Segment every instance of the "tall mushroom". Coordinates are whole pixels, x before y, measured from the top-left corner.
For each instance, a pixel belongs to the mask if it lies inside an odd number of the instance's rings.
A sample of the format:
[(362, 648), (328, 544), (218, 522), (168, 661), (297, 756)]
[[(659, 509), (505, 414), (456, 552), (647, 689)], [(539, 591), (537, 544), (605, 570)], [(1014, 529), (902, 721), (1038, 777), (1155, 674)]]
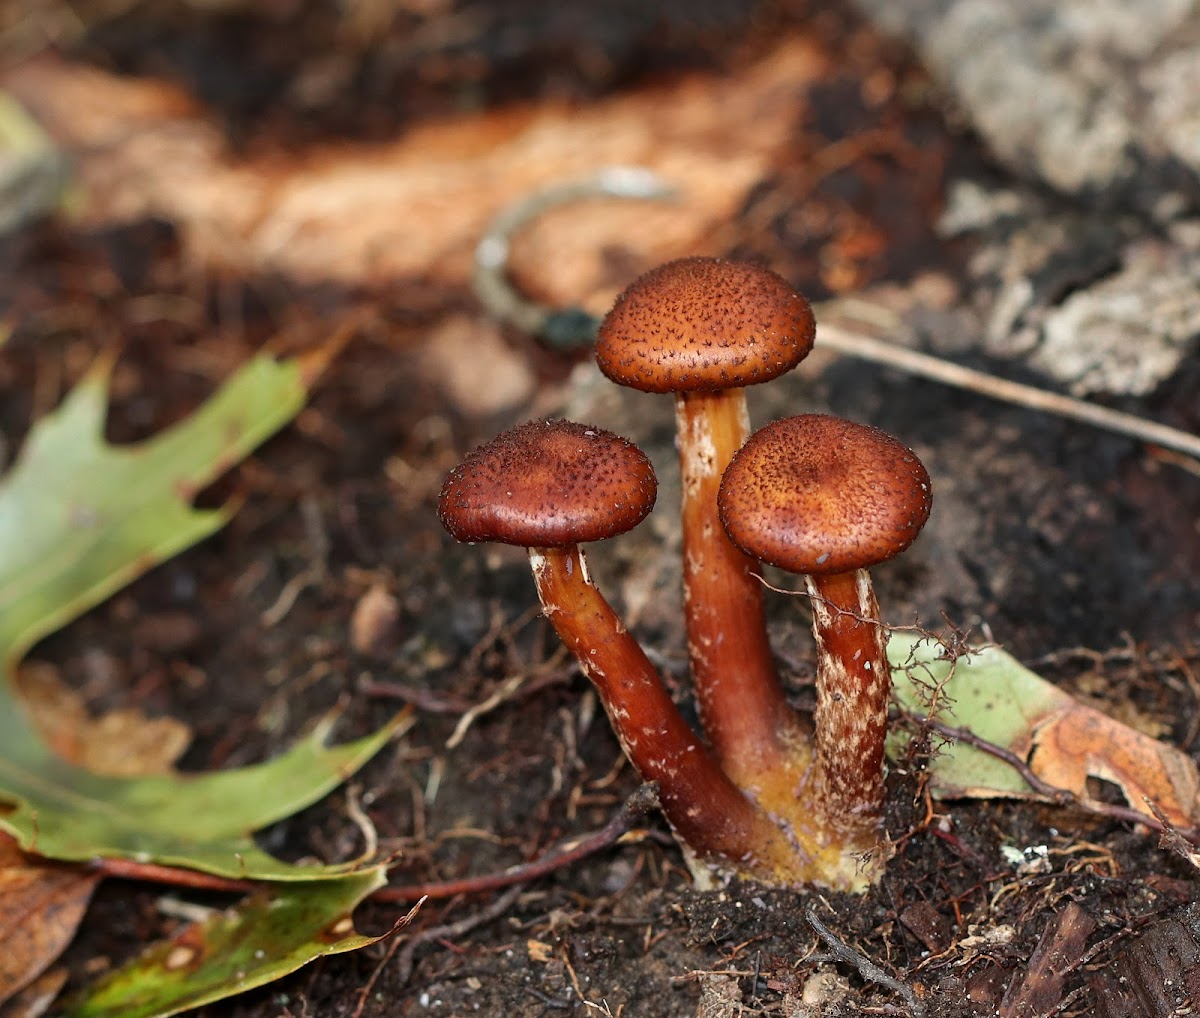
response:
[(664, 264), (639, 277), (619, 297), (599, 328), (595, 354), (601, 371), (616, 382), (648, 392), (674, 392), (682, 479), (683, 577), (689, 656), (703, 726), (723, 767), (739, 785), (753, 789), (770, 804), (780, 797), (795, 771), (804, 767), (807, 739), (782, 693), (766, 634), (757, 561), (731, 546), (719, 525), (715, 500), (722, 472), (750, 432), (743, 386), (770, 380), (794, 367), (808, 354), (814, 339), (814, 320), (808, 303), (781, 277), (755, 264), (706, 258), (688, 258)]
[(809, 797), (821, 821), (848, 850), (879, 853), (884, 751), (890, 681), (883, 631), (868, 568), (898, 555), (912, 543), (928, 518), (931, 504), (930, 479), (913, 451), (879, 429), (824, 415), (801, 415), (772, 423), (754, 434), (736, 455), (725, 474), (719, 494), (720, 517), (732, 542), (748, 554), (791, 572), (803, 574), (812, 599), (814, 631), (818, 655), (813, 794)]
[(662, 810), (682, 841), (703, 858), (742, 872), (778, 881), (794, 862), (793, 848), (777, 827), (731, 782), (681, 716), (651, 663), (592, 582), (579, 543), (612, 537), (635, 527), (653, 507), (658, 488), (650, 462), (632, 443), (601, 429), (566, 421), (533, 422), (506, 432), (472, 452), (448, 475), (439, 496), (439, 516), (446, 529), (461, 542), (493, 541), (527, 547), (534, 578), (547, 617), (597, 690), (627, 757), (645, 780), (658, 782)]

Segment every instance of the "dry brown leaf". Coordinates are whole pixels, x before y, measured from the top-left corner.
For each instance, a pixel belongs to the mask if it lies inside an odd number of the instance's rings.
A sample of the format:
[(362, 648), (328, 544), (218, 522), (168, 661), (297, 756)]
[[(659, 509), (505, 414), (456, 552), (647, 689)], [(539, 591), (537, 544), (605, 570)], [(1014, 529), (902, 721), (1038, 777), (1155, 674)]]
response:
[(776, 164), (804, 113), (799, 96), (822, 69), (822, 59), (810, 43), (795, 37), (782, 39), (772, 53), (735, 75), (703, 71), (584, 105), (543, 101), (411, 125), (400, 139), (384, 144), (342, 144), (239, 161), (228, 152), (214, 122), (170, 84), (115, 76), (99, 70), (45, 58), (0, 75), (0, 84), (29, 106), (75, 166), (88, 198), (87, 221), (103, 223), (155, 215), (177, 222), (195, 260), (284, 273), (299, 280), (363, 281), (412, 276), (464, 285), (470, 277), (473, 248), (496, 211), (542, 187), (617, 164), (647, 166), (681, 189), (676, 204), (606, 201), (554, 210), (516, 242), (511, 266), (516, 275), (536, 278), (540, 297), (604, 308), (631, 273), (609, 279), (604, 252), (631, 248), (645, 265), (684, 253), (702, 253), (707, 232), (736, 213), (750, 189)]
[[(905, 708), (924, 714), (930, 688), (940, 689), (941, 719), (1015, 755), (1042, 781), (1089, 801), (1089, 777), (1115, 783), (1132, 808), (1152, 816), (1151, 804), (1173, 824), (1189, 828), (1200, 816), (1200, 775), (1190, 757), (1172, 745), (1156, 740), (1077, 700), (1029, 670), (997, 646), (979, 648), (951, 663), (942, 656), (942, 646), (913, 633), (895, 632), (889, 640), (888, 653), (894, 668), (894, 695)], [(935, 793), (944, 797), (1020, 797), (1034, 794), (1022, 775), (1007, 762), (959, 740), (940, 748), (928, 767)]]
[(64, 966), (57, 966), (44, 972), (23, 988), (4, 1004), (0, 1006), (0, 1018), (40, 1018), (50, 1010), (69, 977), (69, 970)]
[(1194, 822), (1200, 785), (1194, 763), (1178, 749), (1147, 736), (1098, 711), (1066, 698), (1064, 705), (1033, 727), (1030, 767), (1037, 776), (1057, 787), (1069, 789), (1086, 800), (1088, 776), (1112, 782), (1120, 787), (1130, 806), (1147, 813), (1146, 801), (1154, 802), (1174, 825), (1189, 826)]
[(0, 1002), (7, 1000), (34, 980), (46, 969), (70, 942), (84, 914), (100, 876), (77, 867), (33, 862), (17, 849), (11, 837), (0, 832), (0, 992)]
[(39, 734), (63, 759), (97, 773), (118, 777), (132, 777), (169, 772), (190, 743), (191, 732), (183, 723), (168, 717), (151, 718), (132, 708), (117, 710), (93, 719), (79, 694), (62, 682), (55, 667), (43, 662), (28, 662), (20, 667), (16, 680), (17, 691)]
[(465, 315), (450, 315), (430, 329), (419, 356), (421, 369), (426, 378), (435, 382), (456, 408), (466, 415), (482, 417), (509, 411), (526, 402), (535, 392), (539, 382), (526, 357), (504, 342), (500, 328), (496, 323)]
[(375, 581), (357, 601), (351, 617), (351, 645), (356, 652), (373, 657), (383, 657), (393, 647), (397, 639), (397, 627), (400, 616), (399, 602), (383, 582)]

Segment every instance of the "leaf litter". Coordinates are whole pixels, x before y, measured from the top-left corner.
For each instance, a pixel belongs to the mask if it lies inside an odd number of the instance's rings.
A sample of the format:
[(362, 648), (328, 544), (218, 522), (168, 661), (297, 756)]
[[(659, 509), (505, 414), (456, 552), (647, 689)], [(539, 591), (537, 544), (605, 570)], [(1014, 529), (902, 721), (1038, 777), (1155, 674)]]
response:
[(53, 962), (73, 938), (101, 876), (78, 868), (34, 861), (19, 850), (10, 835), (0, 833), (0, 942), (5, 946), (0, 955), (0, 1005), (29, 985)]
[[(981, 867), (974, 871), (966, 860), (970, 860), (970, 851), (987, 851), (989, 842), (988, 836), (974, 840), (965, 838), (955, 845), (951, 839), (958, 834), (966, 834), (961, 829), (955, 830), (955, 820), (965, 826), (972, 823), (972, 818), (983, 818), (979, 824), (1001, 826), (1014, 838), (1021, 838), (1019, 831), (1037, 837), (1051, 838), (1038, 825), (1019, 822), (1020, 818), (1026, 818), (1026, 813), (1006, 812), (1006, 807), (990, 803), (976, 810), (968, 810), (952, 819), (944, 813), (939, 820), (936, 814), (930, 819), (928, 826), (921, 828), (917, 825), (918, 837), (908, 839), (904, 846), (907, 856), (902, 862), (911, 863), (920, 853), (919, 838), (928, 838), (928, 844), (935, 849), (945, 849), (936, 876), (925, 876), (930, 881), (928, 885), (918, 885), (916, 889), (919, 894), (928, 894), (946, 914), (957, 920), (961, 917), (970, 920), (985, 920), (1000, 922), (1002, 901), (1011, 903), (1015, 900), (1024, 900), (1026, 905), (1031, 905), (1036, 897), (1021, 881), (1032, 879), (1023, 874), (1014, 874), (1012, 882), (1001, 887), (996, 897), (996, 909), (991, 909), (979, 900), (971, 898), (971, 887), (984, 878), (981, 874), (991, 874), (993, 869)], [(1110, 866), (1102, 851), (1090, 849), (1082, 840), (1086, 834), (1086, 829), (1083, 833), (1076, 832), (1075, 844), (1065, 845), (1061, 840), (1049, 839), (1049, 857), (1053, 868), (1049, 874), (1040, 874), (1040, 878), (1049, 880), (1050, 884), (1046, 885), (1045, 902), (1055, 903), (1055, 894), (1067, 893), (1092, 894), (1093, 900), (1097, 900), (1096, 881), (1089, 882), (1081, 855), (1071, 855), (1079, 851), (1087, 851), (1087, 866), (1096, 867), (1098, 872), (1112, 872), (1104, 867)], [(708, 903), (695, 903), (685, 899), (681, 906), (674, 898), (674, 908), (682, 910), (694, 924), (697, 940), (702, 940), (706, 948), (715, 946), (721, 956), (715, 959), (717, 964), (727, 962), (731, 967), (741, 963), (749, 963), (749, 954), (740, 953), (740, 937), (737, 946), (727, 945), (721, 938), (721, 933), (714, 934), (711, 930), (735, 930), (756, 933), (747, 923), (740, 924), (728, 922), (728, 918), (720, 916), (720, 908), (731, 910), (731, 899), (722, 900), (719, 908), (709, 908)], [(977, 981), (971, 985), (972, 1000), (986, 1000), (985, 980), (975, 978), (995, 969), (1011, 970), (1020, 964), (1020, 953), (1004, 954), (1004, 945), (1016, 941), (988, 935), (988, 929), (978, 936), (969, 936), (964, 940), (972, 940), (983, 947), (964, 947), (957, 956), (966, 980)], [(568, 971), (572, 982), (577, 983), (575, 967), (584, 972), (583, 958), (576, 956), (573, 961), (567, 949), (582, 940), (584, 935), (576, 932), (574, 941), (552, 920), (543, 920), (536, 931), (540, 937), (563, 946), (555, 958), (560, 970)], [(761, 981), (757, 979), (758, 962), (756, 953), (754, 964), (741, 970), (743, 975), (732, 977), (741, 982), (734, 984), (735, 995), (731, 1006), (740, 1008), (744, 999), (760, 999)], [(888, 949), (897, 944), (902, 952), (912, 945), (902, 936), (888, 940), (882, 939), (888, 934), (880, 934), (877, 930), (886, 930), (887, 917), (876, 915), (871, 919), (875, 926), (857, 927), (857, 933), (871, 937), (871, 945), (881, 951), (885, 943)], [(783, 971), (811, 945), (805, 945), (802, 939), (795, 938), (789, 939), (786, 930), (776, 929), (767, 945), (779, 943), (781, 951), (784, 944), (798, 949), (786, 958), (786, 964), (776, 964), (774, 969), (776, 976)], [(671, 933), (671, 916), (657, 915), (657, 928), (646, 927), (647, 956), (660, 964), (662, 959), (654, 954), (655, 937), (663, 933)], [(917, 973), (913, 977), (929, 986), (937, 970), (936, 965), (923, 971), (922, 964), (910, 957), (910, 968)], [(587, 966), (596, 978), (602, 978), (606, 972), (611, 975), (613, 971), (612, 966), (607, 966), (597, 957), (592, 955), (592, 963)], [(652, 867), (654, 863), (646, 861), (651, 857), (639, 851), (636, 857), (638, 866)], [(1169, 887), (1169, 879), (1158, 873), (1151, 873), (1152, 878), (1157, 879), (1159, 887)], [(714, 954), (701, 952), (700, 964), (713, 964)], [(1007, 772), (1007, 781), (1011, 785), (1013, 768), (1006, 766), (997, 769), (997, 773)], [(986, 891), (996, 891), (996, 881), (989, 880), (984, 886)], [(595, 922), (595, 916), (589, 916), (584, 920), (571, 916), (575, 922)], [(842, 914), (842, 918), (852, 930), (854, 925), (851, 917)], [(769, 898), (764, 903), (771, 909), (780, 904)], [(431, 976), (427, 976), (427, 981), (437, 981), (438, 970), (434, 969)], [(955, 971), (949, 968), (952, 959), (946, 961), (947, 968), (941, 970), (943, 975)], [(616, 954), (619, 950), (613, 941), (607, 941), (607, 945)], [(588, 938), (587, 945), (605, 942), (598, 938)], [(558, 755), (566, 760), (571, 760), (570, 754), (564, 750)], [(778, 197), (768, 186), (767, 200)], [(1154, 863), (1147, 860), (1139, 865), (1153, 869)], [(654, 880), (652, 893), (661, 886), (662, 881)], [(463, 612), (467, 613), (470, 608), (470, 599), (463, 604)], [(765, 971), (769, 970), (770, 959), (769, 955), (764, 959)], [(739, 899), (737, 903), (745, 905), (745, 910), (750, 910), (750, 903)], [(1139, 842), (1139, 850), (1145, 856), (1145, 842)], [(1029, 892), (1024, 899), (1019, 898), (1023, 887)], [(865, 412), (874, 413), (878, 407), (870, 405)], [(1163, 893), (1163, 899), (1171, 900), (1171, 892)], [(450, 981), (442, 981), (440, 987), (450, 987)], [(904, 963), (904, 954), (900, 954), (898, 964)], [(913, 889), (909, 887), (899, 887), (901, 892)], [(977, 782), (977, 788), (983, 788), (985, 782)], [(574, 743), (565, 742), (566, 747), (574, 747)], [(613, 982), (612, 987), (620, 986), (621, 982)], [(599, 999), (599, 993), (593, 993), (594, 999)], [(539, 818), (544, 818), (545, 813), (538, 813)], [(922, 975), (922, 971), (928, 972), (928, 978)], [(439, 970), (452, 972), (452, 964), (449, 969)], [(754, 904), (754, 910), (759, 912), (758, 906)], [(748, 951), (758, 950), (752, 946)], [(640, 887), (647, 886), (644, 880)], [(671, 958), (673, 963), (680, 958)], [(581, 724), (581, 731), (587, 727)], [(752, 971), (755, 975), (745, 975)], [(556, 750), (559, 749), (556, 738)], [(447, 797), (444, 791), (443, 800)], [(1043, 622), (1048, 625), (1055, 623)]]
[[(894, 669), (894, 696), (901, 706), (918, 714), (948, 719), (989, 744), (1012, 752), (1046, 783), (1088, 802), (1088, 779), (1101, 779), (1119, 786), (1129, 806), (1151, 818), (1161, 813), (1171, 824), (1191, 828), (1200, 813), (1200, 776), (1192, 759), (1176, 747), (1149, 736), (1081, 702), (1028, 669), (998, 646), (970, 649), (952, 658), (936, 639), (908, 632), (893, 632), (887, 650)], [(977, 746), (951, 740), (939, 747), (927, 766), (933, 792), (943, 798), (1038, 797), (1039, 793), (1010, 764)]]
[[(186, 868), (264, 884), (245, 902), (191, 927), (77, 996), (69, 1014), (168, 1015), (267, 982), (322, 955), (357, 949), (380, 939), (356, 935), (349, 913), (387, 879), (383, 864), (296, 865), (276, 859), (257, 847), (252, 833), (309, 805), (345, 780), (412, 721), (403, 713), (371, 735), (332, 748), (324, 744), (337, 716), (330, 714), (290, 750), (262, 764), (200, 774), (178, 772), (172, 766), (188, 739), (176, 724), (148, 722), (134, 711), (91, 720), (80, 699), (44, 670), (17, 682), (19, 661), (31, 645), (166, 558), (213, 532), (228, 520), (234, 506), (198, 511), (189, 504), (197, 491), (297, 414), (314, 375), (345, 337), (301, 361), (256, 357), (188, 419), (135, 446), (112, 447), (102, 439), (111, 358), (102, 359), (57, 410), (35, 424), (0, 490), (0, 658), (6, 674), (0, 688), (0, 825), (0, 927), (7, 950), (0, 968), (0, 1002), (28, 986), (69, 943), (103, 874), (96, 860), (113, 859)], [(130, 729), (158, 741), (157, 752), (128, 746)], [(20, 703), (20, 691), (36, 694), (32, 718)], [(85, 868), (61, 865), (65, 861), (93, 863)]]

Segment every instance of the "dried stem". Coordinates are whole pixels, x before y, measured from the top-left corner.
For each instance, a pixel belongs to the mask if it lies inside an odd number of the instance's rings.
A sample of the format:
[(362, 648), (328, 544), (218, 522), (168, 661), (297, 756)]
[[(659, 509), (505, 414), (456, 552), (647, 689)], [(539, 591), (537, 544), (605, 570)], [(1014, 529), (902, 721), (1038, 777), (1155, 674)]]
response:
[(652, 784), (644, 784), (628, 798), (617, 813), (602, 828), (570, 840), (532, 861), (503, 871), (454, 880), (385, 887), (371, 895), (373, 901), (402, 902), (428, 898), (444, 898), (458, 895), (489, 892), (532, 880), (573, 864), (594, 853), (614, 844), (631, 831), (658, 804), (657, 791)]
[(819, 937), (830, 949), (830, 959), (852, 965), (865, 981), (879, 985), (900, 995), (909, 1007), (913, 1018), (923, 1018), (926, 1012), (918, 1000), (913, 989), (888, 974), (879, 966), (864, 955), (848, 946), (819, 919), (813, 909), (809, 908), (806, 912), (806, 920)]
[(898, 345), (834, 323), (823, 321), (819, 333), (819, 347), (903, 371), (910, 374), (1001, 401), (1080, 422), (1181, 453), (1200, 461), (1200, 436), (1134, 415), (1044, 389), (1006, 379)]

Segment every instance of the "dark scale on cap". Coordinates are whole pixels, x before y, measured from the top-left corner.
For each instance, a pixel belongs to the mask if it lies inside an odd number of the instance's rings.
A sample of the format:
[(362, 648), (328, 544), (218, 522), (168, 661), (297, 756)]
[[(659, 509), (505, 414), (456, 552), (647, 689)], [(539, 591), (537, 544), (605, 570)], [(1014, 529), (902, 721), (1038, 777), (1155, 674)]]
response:
[(619, 383), (648, 392), (711, 391), (765, 382), (794, 368), (811, 351), (816, 327), (810, 305), (781, 277), (757, 264), (706, 258), (690, 258), (669, 262), (642, 275), (621, 294), (600, 327), (596, 345), (597, 364), (605, 375)]
[(719, 514), (732, 542), (751, 556), (798, 574), (832, 574), (866, 568), (899, 554), (911, 544), (927, 520), (932, 503), (929, 474), (912, 451), (883, 431), (831, 416), (801, 415), (772, 423), (751, 436), (726, 469), (719, 495)]
[(531, 422), (504, 433), (470, 453), (446, 478), (439, 497), (438, 517), (453, 537), (464, 542), (498, 542), (524, 546), (561, 546), (604, 539), (632, 529), (649, 513), (656, 499), (657, 484), (651, 463), (635, 445), (609, 431), (568, 421)]

